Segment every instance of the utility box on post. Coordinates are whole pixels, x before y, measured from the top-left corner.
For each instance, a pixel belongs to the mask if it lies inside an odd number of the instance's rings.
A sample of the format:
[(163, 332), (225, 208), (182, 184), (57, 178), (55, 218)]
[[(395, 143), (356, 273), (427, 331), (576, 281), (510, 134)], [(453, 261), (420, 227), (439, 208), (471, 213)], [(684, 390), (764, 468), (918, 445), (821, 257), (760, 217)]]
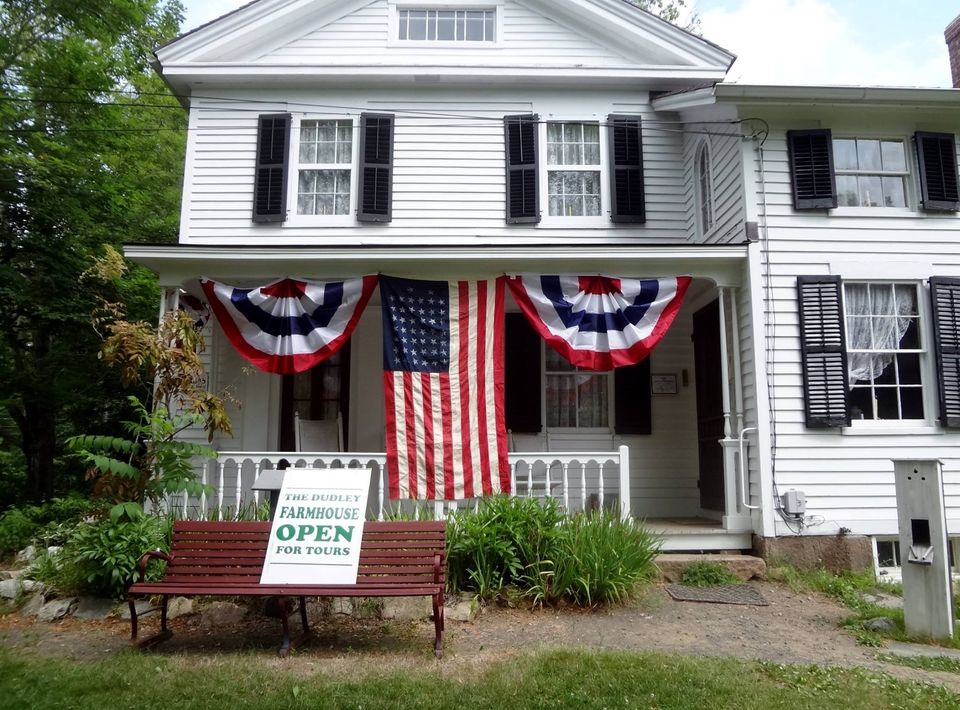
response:
[(941, 466), (938, 460), (894, 460), (896, 492), (898, 514), (905, 624), (908, 635), (947, 640), (953, 636), (954, 620)]

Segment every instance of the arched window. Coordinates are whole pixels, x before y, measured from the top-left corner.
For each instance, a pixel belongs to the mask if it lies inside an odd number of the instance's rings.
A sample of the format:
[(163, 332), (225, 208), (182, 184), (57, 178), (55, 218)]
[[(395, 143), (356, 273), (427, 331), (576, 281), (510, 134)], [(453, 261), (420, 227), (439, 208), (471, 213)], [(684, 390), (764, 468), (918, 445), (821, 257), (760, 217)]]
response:
[(695, 171), (697, 206), (699, 215), (699, 225), (701, 235), (705, 236), (712, 228), (714, 224), (713, 196), (710, 157), (707, 141), (703, 140), (698, 147), (695, 160)]

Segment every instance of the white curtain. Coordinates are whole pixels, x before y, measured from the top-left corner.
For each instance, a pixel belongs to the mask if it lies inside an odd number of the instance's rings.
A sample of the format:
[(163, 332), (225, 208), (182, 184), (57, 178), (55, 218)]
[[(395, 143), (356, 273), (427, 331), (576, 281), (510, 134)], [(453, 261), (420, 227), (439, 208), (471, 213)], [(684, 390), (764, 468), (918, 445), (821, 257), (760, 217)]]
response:
[[(915, 301), (912, 293), (906, 289), (895, 289), (888, 285), (869, 287), (865, 284), (848, 284), (845, 289), (848, 349), (859, 350), (893, 350), (897, 349), (911, 322), (910, 316), (915, 315)], [(880, 376), (893, 360), (893, 353), (852, 353), (848, 353), (848, 372), (849, 384), (853, 385), (860, 381), (871, 381)]]

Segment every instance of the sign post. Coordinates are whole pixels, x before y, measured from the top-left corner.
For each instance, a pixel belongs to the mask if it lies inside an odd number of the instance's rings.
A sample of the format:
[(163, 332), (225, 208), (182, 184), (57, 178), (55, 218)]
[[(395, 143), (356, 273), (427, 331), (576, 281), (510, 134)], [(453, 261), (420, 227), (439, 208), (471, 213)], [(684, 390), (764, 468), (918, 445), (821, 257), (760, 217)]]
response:
[(290, 468), (285, 471), (261, 577), (261, 584), (352, 584), (356, 582), (371, 473), (370, 469), (310, 469)]

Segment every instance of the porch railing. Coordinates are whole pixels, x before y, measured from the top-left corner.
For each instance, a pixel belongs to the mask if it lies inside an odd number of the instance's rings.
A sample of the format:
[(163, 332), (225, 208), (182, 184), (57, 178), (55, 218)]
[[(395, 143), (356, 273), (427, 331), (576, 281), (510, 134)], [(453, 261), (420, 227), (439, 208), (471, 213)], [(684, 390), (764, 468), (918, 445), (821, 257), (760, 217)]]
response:
[[(330, 452), (264, 452), (226, 451), (201, 465), (200, 480), (209, 488), (197, 498), (181, 494), (169, 496), (165, 502), (168, 511), (192, 519), (248, 517), (266, 498), (264, 492), (252, 490), (253, 483), (264, 470), (279, 468), (283, 460), (291, 467), (332, 468), (371, 468), (373, 472), (368, 505), (368, 516), (381, 519), (400, 510), (416, 516), (440, 518), (459, 507), (476, 505), (478, 500), (424, 502), (387, 500), (386, 453)], [(629, 449), (621, 445), (616, 451), (598, 452), (511, 452), (509, 456), (512, 495), (556, 499), (563, 509), (570, 511), (601, 509), (618, 510), (625, 520), (630, 514)]]

